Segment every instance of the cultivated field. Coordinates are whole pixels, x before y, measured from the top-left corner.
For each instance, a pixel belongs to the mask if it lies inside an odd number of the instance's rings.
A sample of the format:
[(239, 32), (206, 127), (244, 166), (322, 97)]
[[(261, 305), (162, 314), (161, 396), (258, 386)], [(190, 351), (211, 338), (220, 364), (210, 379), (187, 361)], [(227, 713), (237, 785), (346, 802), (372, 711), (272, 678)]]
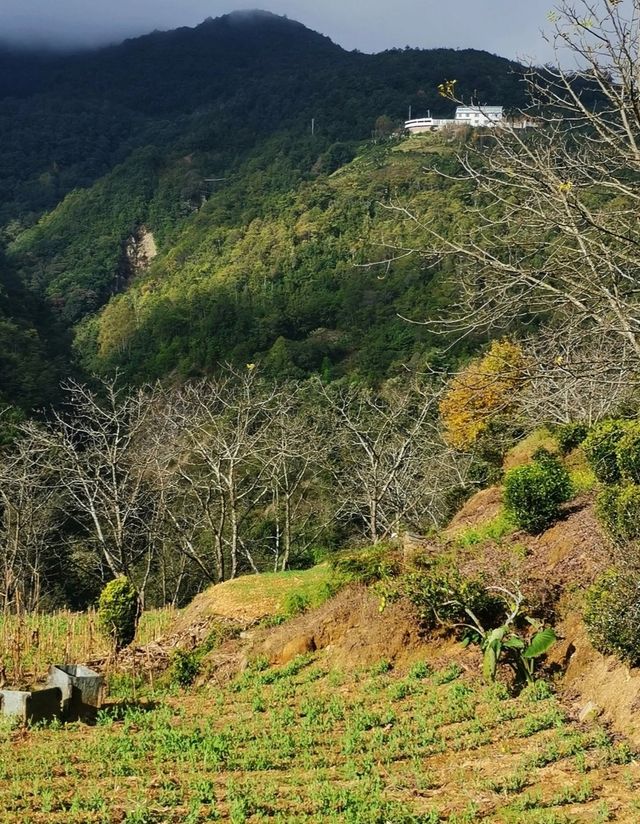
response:
[[(572, 724), (544, 682), (513, 698), (499, 684), (489, 688), (463, 674), (455, 663), (433, 672), (427, 664), (416, 664), (410, 671), (396, 672), (384, 661), (364, 672), (326, 671), (320, 655), (301, 657), (278, 669), (257, 661), (233, 683), (184, 693), (171, 686), (147, 696), (149, 703), (117, 703), (102, 712), (97, 727), (59, 726), (25, 731), (4, 730), (0, 743), (0, 823), (9, 824), (88, 822), (189, 823), (210, 821), (253, 822), (345, 822), (355, 824), (394, 824), (485, 821), (547, 823), (640, 820), (640, 769), (625, 742), (615, 742), (601, 726)], [(117, 692), (126, 697), (130, 685), (121, 680)]]

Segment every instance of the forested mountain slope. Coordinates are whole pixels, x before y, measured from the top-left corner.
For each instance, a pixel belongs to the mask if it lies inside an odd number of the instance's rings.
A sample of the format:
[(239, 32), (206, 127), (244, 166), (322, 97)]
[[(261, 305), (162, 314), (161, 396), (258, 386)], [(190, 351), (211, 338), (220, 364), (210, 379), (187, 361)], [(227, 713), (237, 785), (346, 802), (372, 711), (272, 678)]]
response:
[[(0, 251), (0, 413), (9, 401), (27, 409), (53, 400), (57, 397), (58, 384), (65, 374), (64, 348), (68, 342), (46, 303), (25, 288)], [(2, 427), (0, 427), (0, 441), (2, 438)]]
[(387, 205), (402, 201), (444, 224), (464, 219), (465, 189), (445, 181), (433, 170), (455, 168), (454, 149), (430, 137), (364, 147), (360, 155), (331, 174), (336, 147), (320, 155), (311, 170), (306, 152), (311, 142), (280, 135), (229, 179), (173, 237), (150, 266), (121, 294), (113, 298), (103, 311), (79, 326), (78, 348), (86, 367), (103, 373), (117, 367), (134, 382), (176, 372), (183, 377), (213, 371), (223, 361), (241, 364), (258, 360), (272, 377), (302, 377), (319, 370), (328, 378), (354, 371), (371, 382), (402, 369), (407, 362), (419, 367), (443, 343), (429, 335), (421, 325), (406, 323), (399, 315), (419, 322), (448, 301), (440, 271), (417, 256), (402, 257), (389, 266), (382, 261), (397, 254), (393, 247), (420, 245), (414, 226)]
[[(419, 332), (389, 321), (408, 301), (418, 314), (425, 312), (429, 278), (416, 266), (378, 281), (379, 272), (355, 267), (380, 257), (379, 202), (421, 188), (421, 158), (370, 144), (404, 119), (411, 105), (414, 115), (451, 112), (451, 104), (438, 95), (438, 82), (454, 77), (463, 96), (515, 106), (523, 101), (517, 65), (480, 51), (398, 50), (372, 55), (348, 52), (298, 23), (266, 13), (228, 15), (193, 28), (153, 34), (98, 51), (65, 56), (0, 53), (0, 228), (11, 264), (27, 288), (45, 298), (66, 329), (80, 324), (79, 347), (85, 365), (101, 369), (120, 364), (131, 378), (207, 372), (220, 361), (268, 356), (273, 370), (305, 374), (320, 368), (383, 374), (397, 358), (405, 359)], [(127, 250), (142, 235), (152, 237), (159, 256), (144, 275), (127, 259)], [(118, 297), (100, 321), (94, 315), (112, 296), (127, 292), (135, 281), (129, 298)], [(361, 158), (343, 175), (335, 173), (356, 157)], [(357, 354), (367, 349), (369, 362), (360, 365)]]

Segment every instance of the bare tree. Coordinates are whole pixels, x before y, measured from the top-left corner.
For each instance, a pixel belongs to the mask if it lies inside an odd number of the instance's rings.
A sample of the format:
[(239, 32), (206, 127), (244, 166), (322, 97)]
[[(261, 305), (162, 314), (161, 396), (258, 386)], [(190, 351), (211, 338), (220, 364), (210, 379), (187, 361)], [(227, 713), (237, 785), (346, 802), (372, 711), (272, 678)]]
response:
[(381, 394), (359, 386), (325, 386), (318, 381), (318, 390), (333, 413), (335, 437), (339, 451), (334, 480), (341, 504), (341, 517), (361, 520), (368, 539), (376, 543), (400, 531), (403, 526), (415, 527), (427, 520), (436, 521), (441, 513), (443, 501), (447, 491), (464, 483), (464, 459), (458, 460), (454, 451), (446, 447), (440, 435), (437, 420), (438, 394), (432, 387), (406, 386), (390, 383)]
[(272, 540), (275, 570), (286, 570), (294, 550), (303, 553), (317, 540), (334, 516), (336, 506), (327, 496), (326, 482), (331, 444), (322, 416), (315, 402), (317, 395), (310, 396), (299, 384), (291, 383), (282, 387), (271, 414), (266, 436), (267, 440), (266, 467), (270, 484), (275, 530)]
[[(532, 71), (526, 76), (532, 104), (537, 116), (537, 127), (524, 129), (513, 126), (492, 129), (459, 156), (460, 174), (455, 178), (467, 185), (468, 208), (461, 219), (453, 215), (445, 227), (440, 215), (425, 220), (401, 206), (394, 207), (424, 238), (419, 250), (434, 264), (446, 257), (455, 260), (456, 291), (461, 297), (448, 318), (430, 324), (435, 329), (463, 334), (472, 330), (502, 329), (540, 314), (562, 325), (566, 323), (619, 338), (636, 361), (640, 352), (640, 0), (581, 0), (561, 1), (550, 17), (553, 31), (549, 36), (556, 50), (557, 68)], [(399, 247), (396, 255), (411, 251)]]
[(119, 387), (116, 378), (103, 381), (98, 393), (82, 384), (71, 382), (66, 386), (68, 412), (54, 412), (52, 419), (42, 428), (27, 423), (25, 429), (49, 456), (48, 468), (57, 473), (58, 482), (70, 504), (70, 514), (88, 531), (106, 566), (113, 575), (131, 575), (138, 564), (150, 552), (148, 527), (155, 501), (155, 494), (149, 481), (153, 458), (146, 446), (147, 429), (152, 423), (154, 405), (152, 389), (147, 388), (131, 391)]
[(628, 344), (613, 335), (586, 333), (568, 327), (561, 330), (546, 329), (523, 344), (525, 369), (522, 388), (514, 400), (513, 416), (530, 427), (546, 423), (566, 423), (577, 421), (591, 425), (607, 417), (618, 414), (637, 400), (640, 383), (636, 359)]
[[(236, 577), (241, 559), (245, 560), (253, 571), (259, 571), (244, 530), (269, 491), (266, 455), (268, 448), (265, 437), (274, 405), (279, 394), (279, 387), (263, 385), (253, 368), (239, 372), (229, 367), (219, 379), (186, 385), (177, 392), (170, 406), (169, 416), (180, 433), (183, 456), (175, 464), (174, 470), (184, 496), (183, 511), (189, 500), (197, 507), (214, 542), (215, 572), (218, 581)], [(192, 541), (188, 549), (194, 559), (205, 568), (206, 562)]]
[(10, 609), (38, 611), (43, 594), (43, 585), (55, 559), (55, 534), (60, 525), (60, 497), (55, 477), (47, 465), (48, 461), (36, 439), (28, 436), (18, 436), (0, 454), (0, 568), (1, 572), (0, 599), (5, 611)]
[[(189, 429), (195, 412), (190, 399), (186, 399), (182, 390), (167, 393), (160, 408), (161, 424), (154, 433), (155, 439), (153, 476), (159, 499), (158, 513), (159, 521), (162, 587), (165, 592), (169, 589), (168, 572), (171, 545), (192, 567), (197, 568), (206, 583), (217, 583), (225, 579), (223, 535), (226, 518), (225, 503), (218, 480), (218, 472), (210, 470), (217, 459)], [(205, 451), (206, 460), (200, 461), (200, 451)], [(186, 568), (181, 561), (179, 569), (186, 573)]]

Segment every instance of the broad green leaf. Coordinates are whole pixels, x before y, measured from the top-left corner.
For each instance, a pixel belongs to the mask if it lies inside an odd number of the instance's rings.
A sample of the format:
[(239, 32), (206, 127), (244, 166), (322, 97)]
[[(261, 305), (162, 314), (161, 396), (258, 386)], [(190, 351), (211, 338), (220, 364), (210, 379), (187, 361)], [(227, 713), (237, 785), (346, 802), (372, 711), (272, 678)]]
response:
[(523, 640), (516, 636), (512, 636), (503, 642), (503, 647), (511, 649), (524, 649), (526, 645)]
[(507, 630), (507, 626), (501, 626), (491, 631), (487, 637), (486, 644), (489, 645), (502, 641)]
[(528, 647), (524, 650), (523, 655), (526, 658), (535, 658), (545, 653), (558, 639), (555, 632), (552, 628), (548, 628), (536, 633)]

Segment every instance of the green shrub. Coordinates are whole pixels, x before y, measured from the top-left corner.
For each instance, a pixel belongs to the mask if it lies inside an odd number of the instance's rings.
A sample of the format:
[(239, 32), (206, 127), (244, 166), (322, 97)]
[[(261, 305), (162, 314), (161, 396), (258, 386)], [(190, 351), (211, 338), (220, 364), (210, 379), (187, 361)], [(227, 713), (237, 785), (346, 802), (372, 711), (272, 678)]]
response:
[(451, 625), (469, 621), (465, 609), (469, 609), (482, 621), (491, 622), (501, 610), (501, 602), (487, 590), (485, 586), (477, 579), (464, 577), (455, 569), (437, 566), (422, 572), (416, 572), (405, 577), (400, 594), (408, 598), (416, 609), (422, 626), (426, 629), (433, 629), (442, 623)]
[(578, 422), (571, 422), (559, 426), (555, 433), (557, 439), (561, 454), (566, 455), (583, 443), (589, 432), (589, 428), (586, 424)]
[(98, 610), (98, 622), (101, 629), (112, 641), (117, 651), (131, 643), (135, 636), (137, 625), (140, 615), (140, 601), (139, 596), (135, 588), (128, 578), (121, 576), (108, 583), (104, 588), (100, 596)]
[(517, 525), (528, 532), (535, 533), (542, 531), (559, 517), (560, 505), (571, 497), (572, 491), (570, 476), (560, 461), (545, 450), (538, 450), (532, 463), (512, 469), (504, 475), (504, 499), (506, 511), (511, 514)]
[(398, 575), (400, 571), (400, 561), (395, 547), (384, 544), (380, 544), (360, 550), (341, 554), (331, 560), (331, 564), (334, 571), (338, 576), (349, 582), (354, 582), (369, 585)]
[(498, 543), (506, 536), (514, 532), (517, 527), (510, 514), (502, 510), (489, 521), (482, 523), (477, 526), (468, 527), (459, 531), (455, 535), (455, 542), (462, 547), (469, 547), (487, 541), (494, 541)]
[(627, 431), (628, 422), (620, 420), (609, 420), (600, 423), (593, 427), (583, 443), (583, 448), (590, 465), (599, 481), (606, 484), (618, 483), (621, 479), (621, 472), (618, 464), (617, 449), (619, 443)]
[(636, 484), (640, 484), (640, 421), (630, 421), (625, 426), (625, 433), (620, 439), (617, 444), (616, 453), (617, 464), (620, 472), (624, 478)]
[(636, 540), (640, 538), (640, 485), (634, 484), (625, 484), (605, 487), (601, 490), (596, 501), (596, 514), (600, 521), (611, 535), (617, 540), (623, 542)]
[(634, 666), (640, 663), (640, 575), (637, 570), (610, 570), (598, 579), (587, 593), (584, 618), (590, 638), (595, 648), (606, 654), (615, 654), (622, 660)]
[(311, 599), (307, 594), (294, 591), (287, 594), (284, 600), (282, 612), (286, 618), (291, 618), (304, 613), (311, 607)]
[(620, 492), (618, 498), (617, 511), (618, 533), (623, 540), (634, 540), (640, 538), (640, 486), (633, 484), (628, 484), (620, 488)]
[(618, 527), (618, 501), (620, 493), (620, 488), (618, 485), (602, 487), (596, 499), (595, 511), (597, 517), (600, 522), (613, 537), (619, 538)]
[(201, 657), (197, 651), (188, 651), (178, 649), (173, 653), (170, 670), (170, 678), (171, 682), (182, 687), (190, 686), (194, 681), (200, 671), (200, 661)]

